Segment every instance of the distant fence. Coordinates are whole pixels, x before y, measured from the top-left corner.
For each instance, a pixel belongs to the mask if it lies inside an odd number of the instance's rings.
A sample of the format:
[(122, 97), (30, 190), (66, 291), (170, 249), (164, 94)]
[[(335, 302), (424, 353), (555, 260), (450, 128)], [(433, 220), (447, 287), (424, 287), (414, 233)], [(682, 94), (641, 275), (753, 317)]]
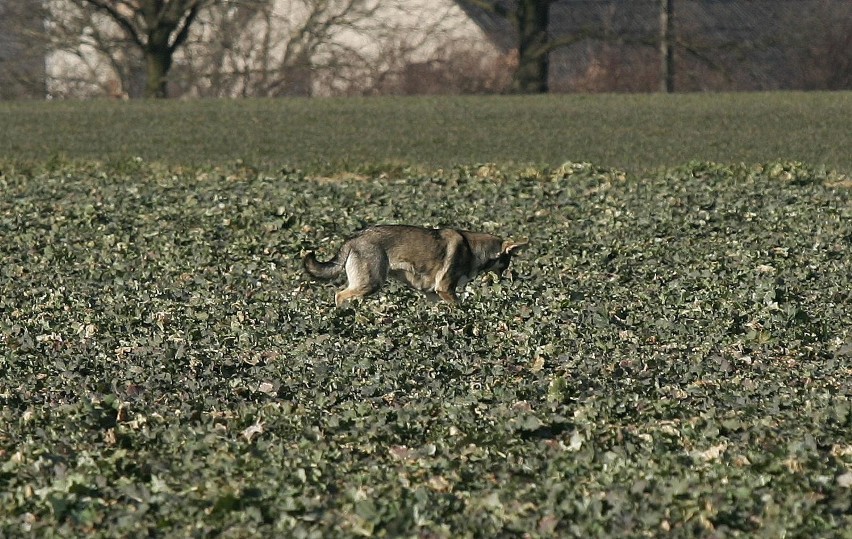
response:
[(560, 0), (551, 7), (551, 36), (554, 40), (586, 34), (587, 39), (558, 50), (551, 57), (551, 89), (555, 91), (654, 91), (660, 88), (663, 62), (660, 56), (661, 11), (669, 4), (672, 53), (671, 80), (674, 91), (806, 89), (852, 89), (852, 3), (844, 0), (651, 0)]

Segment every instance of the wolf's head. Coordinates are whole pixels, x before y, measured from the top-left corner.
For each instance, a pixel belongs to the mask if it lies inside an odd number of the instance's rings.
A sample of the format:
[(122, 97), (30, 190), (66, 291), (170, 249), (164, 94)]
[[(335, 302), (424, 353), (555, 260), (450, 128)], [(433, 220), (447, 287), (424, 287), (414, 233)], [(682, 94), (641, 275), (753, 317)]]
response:
[(528, 242), (517, 242), (506, 240), (501, 243), (499, 252), (492, 254), (481, 268), (480, 273), (491, 272), (496, 273), (498, 276), (503, 274), (508, 268), (511, 262), (512, 256), (522, 248), (526, 246)]
[(466, 238), (476, 259), (475, 268), (475, 274), (481, 274), (491, 272), (501, 276), (510, 265), (512, 256), (528, 243), (507, 240), (488, 234), (465, 233)]

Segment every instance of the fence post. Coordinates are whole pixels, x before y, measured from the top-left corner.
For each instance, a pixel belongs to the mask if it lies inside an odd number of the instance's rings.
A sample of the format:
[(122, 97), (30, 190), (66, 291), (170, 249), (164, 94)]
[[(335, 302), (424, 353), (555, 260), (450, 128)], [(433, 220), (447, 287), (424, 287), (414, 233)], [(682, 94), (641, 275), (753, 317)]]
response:
[(660, 74), (660, 92), (670, 93), (674, 92), (674, 39), (673, 30), (674, 0), (660, 0), (660, 17), (659, 40), (660, 62), (661, 71)]

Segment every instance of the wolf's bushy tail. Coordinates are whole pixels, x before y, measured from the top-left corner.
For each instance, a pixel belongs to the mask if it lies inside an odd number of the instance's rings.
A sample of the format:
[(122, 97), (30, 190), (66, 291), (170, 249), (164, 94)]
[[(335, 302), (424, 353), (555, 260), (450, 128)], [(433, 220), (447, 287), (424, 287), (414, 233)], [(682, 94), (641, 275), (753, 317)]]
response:
[(324, 279), (331, 279), (336, 277), (344, 271), (344, 264), (348, 254), (348, 250), (344, 246), (337, 254), (334, 258), (326, 262), (319, 262), (312, 251), (307, 253), (303, 259), (303, 265), (306, 272), (314, 277)]

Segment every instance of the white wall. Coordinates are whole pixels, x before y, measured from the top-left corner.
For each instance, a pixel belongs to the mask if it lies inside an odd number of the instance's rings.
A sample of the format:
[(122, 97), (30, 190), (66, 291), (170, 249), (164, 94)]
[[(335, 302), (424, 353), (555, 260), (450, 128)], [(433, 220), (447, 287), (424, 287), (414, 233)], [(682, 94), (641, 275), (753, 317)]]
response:
[[(485, 62), (492, 61), (500, 55), (476, 24), (468, 18), (453, 0), (333, 0), (324, 16), (311, 15), (312, 7), (318, 5), (317, 0), (275, 0), (273, 8), (247, 22), (239, 19), (234, 6), (209, 9), (200, 15), (184, 48), (176, 55), (174, 68), (175, 90), (186, 96), (221, 95), (234, 97), (242, 95), (271, 95), (275, 92), (287, 93), (289, 88), (314, 95), (357, 93), (360, 89), (391, 81), (407, 65), (443, 59), (456, 50)], [(133, 83), (139, 76), (128, 71), (119, 45), (121, 34), (115, 26), (102, 16), (81, 33), (81, 43), (66, 50), (55, 49), (47, 58), (48, 91), (56, 97), (122, 96), (134, 93)], [(51, 0), (52, 11), (72, 29), (79, 16), (64, 0)], [(317, 38), (299, 39), (308, 20), (329, 20), (336, 21)], [(114, 50), (106, 55), (97, 44), (111, 41)], [(345, 6), (352, 8), (347, 14), (342, 13)]]

